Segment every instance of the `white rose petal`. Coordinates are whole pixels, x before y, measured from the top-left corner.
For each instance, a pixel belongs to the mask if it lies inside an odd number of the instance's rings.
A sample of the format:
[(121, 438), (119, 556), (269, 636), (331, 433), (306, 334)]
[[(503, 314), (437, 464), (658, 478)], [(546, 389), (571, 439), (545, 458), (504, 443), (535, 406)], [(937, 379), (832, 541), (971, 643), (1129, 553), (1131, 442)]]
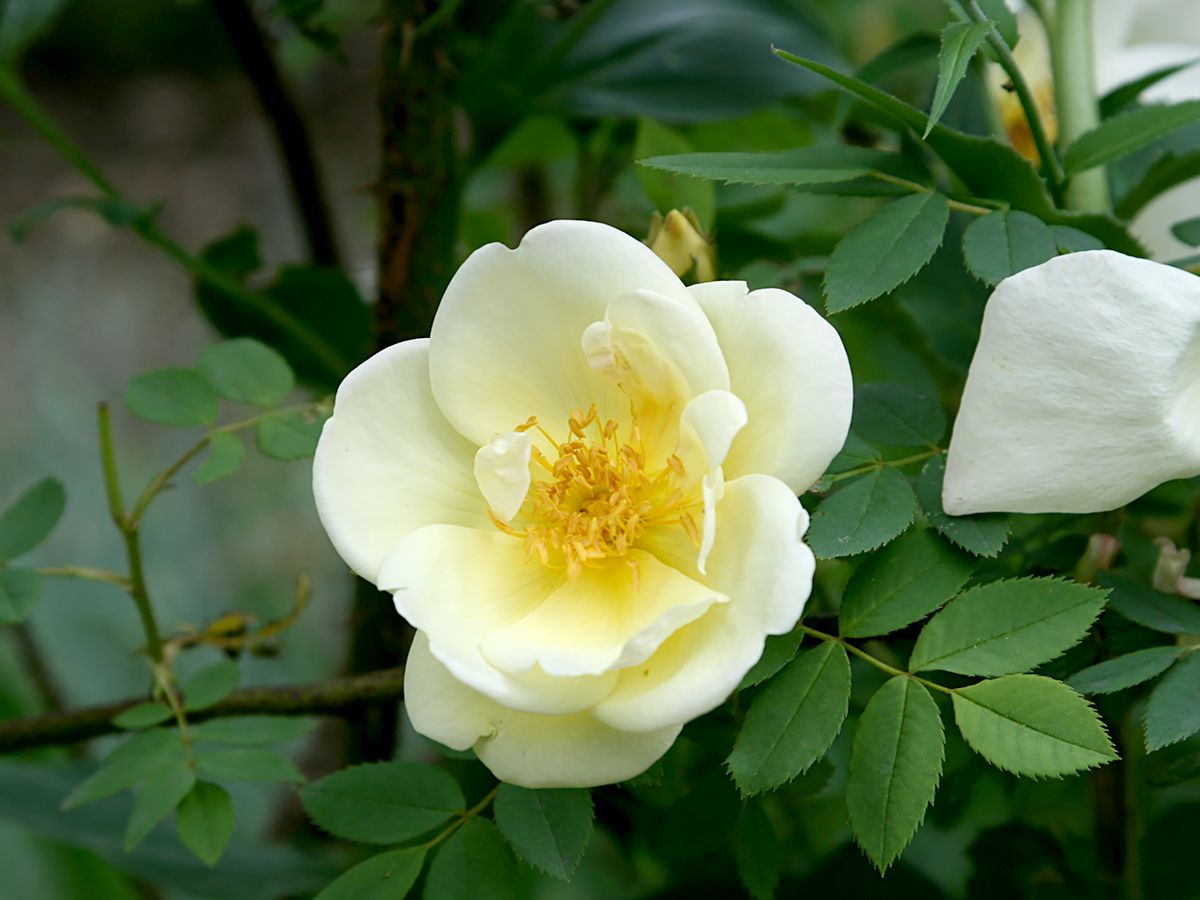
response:
[(980, 341), (971, 365), (948, 455), (943, 499), (945, 510), (953, 515), (990, 511), (1086, 513), (1120, 507), (1163, 481), (1200, 474), (1200, 278), (1175, 268), (1105, 250), (1063, 255), (1004, 280), (987, 303)]

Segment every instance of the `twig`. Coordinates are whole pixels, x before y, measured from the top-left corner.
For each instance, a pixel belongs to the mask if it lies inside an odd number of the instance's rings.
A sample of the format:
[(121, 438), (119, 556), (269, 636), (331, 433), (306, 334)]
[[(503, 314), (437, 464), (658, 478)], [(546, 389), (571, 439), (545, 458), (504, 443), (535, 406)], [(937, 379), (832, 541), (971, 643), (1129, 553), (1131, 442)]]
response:
[(212, 7), (237, 55), (247, 78), (252, 86), (286, 168), (291, 192), (303, 226), (310, 255), (314, 263), (331, 267), (340, 267), (339, 257), (330, 213), (308, 131), (281, 77), (262, 30), (245, 0), (212, 0)]
[[(993, 24), (986, 40), (995, 53), (998, 62), (1007, 75), (1024, 111), (1031, 133), (1047, 175), (1048, 185), (1057, 206), (1061, 207), (1063, 203), (1063, 189), (1064, 175), (1053, 144), (1049, 139), (1033, 94), (1007, 43)], [(981, 23), (990, 21), (975, 0), (966, 0), (965, 9), (972, 20)]]
[[(396, 668), (308, 684), (238, 689), (210, 708), (188, 712), (188, 721), (194, 723), (217, 718), (257, 714), (291, 716), (314, 715), (342, 715), (372, 701), (401, 698), (403, 691), (403, 668)], [(111, 721), (123, 711), (146, 701), (145, 696), (107, 704), (19, 719), (0, 723), (0, 753), (8, 753), (31, 748), (74, 743), (121, 731)]]
[[(132, 231), (179, 264), (199, 280), (222, 292), (244, 310), (267, 320), (301, 344), (319, 360), (331, 377), (339, 379), (358, 361), (346, 359), (327, 337), (296, 317), (270, 296), (249, 289), (238, 280), (189, 252), (159, 229), (149, 214), (134, 220), (130, 225)], [(0, 65), (0, 97), (11, 105), (23, 119), (106, 197), (123, 204), (131, 203), (39, 105), (13, 72)]]
[(137, 607), (146, 639), (147, 652), (154, 666), (163, 666), (164, 658), (161, 639), (145, 581), (139, 534), (136, 526), (125, 513), (111, 433), (111, 426), (107, 403), (98, 406), (98, 428), (103, 472), (111, 517), (122, 536), (130, 569), (129, 578), (129, 592)]

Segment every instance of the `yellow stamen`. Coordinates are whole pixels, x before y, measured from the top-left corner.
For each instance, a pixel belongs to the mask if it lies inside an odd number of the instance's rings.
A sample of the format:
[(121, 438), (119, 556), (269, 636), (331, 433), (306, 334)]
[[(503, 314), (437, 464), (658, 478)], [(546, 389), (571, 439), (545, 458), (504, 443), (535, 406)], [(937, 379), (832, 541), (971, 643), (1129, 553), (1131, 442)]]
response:
[[(524, 541), (527, 560), (537, 557), (544, 565), (564, 569), (572, 581), (581, 575), (585, 567), (603, 565), (610, 559), (622, 558), (633, 567), (635, 586), (639, 575), (635, 562), (626, 557), (649, 526), (680, 525), (694, 543), (699, 544), (699, 530), (686, 509), (703, 505), (701, 500), (679, 486), (686, 474), (682, 461), (672, 454), (657, 472), (649, 473), (645, 449), (636, 425), (630, 427), (628, 440), (621, 441), (616, 421), (601, 421), (594, 406), (585, 412), (577, 408), (567, 419), (568, 440), (560, 444), (532, 417), (517, 430), (537, 429), (558, 454), (554, 461), (535, 447), (532, 460), (547, 474), (539, 479), (537, 470), (524, 506), (510, 524), (491, 517), (497, 528)], [(594, 439), (589, 442), (586, 429), (595, 422)]]

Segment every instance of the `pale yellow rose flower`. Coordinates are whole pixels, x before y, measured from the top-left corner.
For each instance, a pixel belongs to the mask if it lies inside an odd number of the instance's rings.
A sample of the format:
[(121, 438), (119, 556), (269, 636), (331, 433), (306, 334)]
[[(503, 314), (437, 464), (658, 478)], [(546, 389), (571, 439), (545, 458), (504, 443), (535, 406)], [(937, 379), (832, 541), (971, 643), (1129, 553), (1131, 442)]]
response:
[(399, 343), (369, 359), (344, 380), (315, 456), (314, 489), (318, 511), (335, 547), (354, 571), (394, 595), (397, 610), (419, 630), (406, 669), (406, 707), (417, 731), (455, 749), (471, 748), (500, 779), (528, 787), (587, 786), (620, 781), (641, 773), (670, 747), (684, 723), (722, 704), (761, 654), (766, 636), (793, 628), (810, 592), (814, 558), (801, 539), (809, 521), (796, 496), (820, 476), (845, 439), (853, 400), (849, 366), (837, 332), (801, 300), (779, 289), (749, 291), (743, 282), (712, 282), (687, 288), (663, 261), (634, 238), (602, 224), (561, 220), (531, 230), (516, 250), (493, 244), (472, 253), (446, 290), (429, 339)]

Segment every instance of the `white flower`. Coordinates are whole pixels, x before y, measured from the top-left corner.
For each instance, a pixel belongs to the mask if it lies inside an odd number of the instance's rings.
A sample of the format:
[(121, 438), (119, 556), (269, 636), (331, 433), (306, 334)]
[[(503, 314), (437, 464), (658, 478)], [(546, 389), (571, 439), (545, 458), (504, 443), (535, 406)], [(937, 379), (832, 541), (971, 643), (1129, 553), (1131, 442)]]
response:
[(795, 496), (820, 476), (848, 430), (852, 393), (848, 363), (837, 333), (800, 299), (774, 288), (749, 292), (742, 282), (714, 282), (686, 288), (666, 264), (635, 239), (602, 224), (565, 221), (534, 228), (515, 251), (496, 244), (478, 250), (461, 266), (445, 293), (429, 339), (403, 342), (376, 355), (346, 377), (322, 436), (314, 464), (314, 491), (321, 519), (338, 551), (354, 571), (394, 594), (396, 607), (419, 631), (406, 665), (406, 706), (416, 730), (455, 749), (471, 748), (500, 779), (530, 787), (597, 785), (631, 778), (664, 754), (684, 723), (722, 703), (761, 653), (765, 637), (792, 629), (810, 592), (814, 558), (801, 541), (808, 519)]
[(1104, 250), (1063, 255), (1010, 277), (997, 286), (986, 307), (979, 344), (971, 364), (948, 455), (943, 498), (945, 510), (953, 515), (990, 511), (1087, 513), (1122, 506), (1164, 481), (1200, 475), (1200, 278), (1181, 269)]

